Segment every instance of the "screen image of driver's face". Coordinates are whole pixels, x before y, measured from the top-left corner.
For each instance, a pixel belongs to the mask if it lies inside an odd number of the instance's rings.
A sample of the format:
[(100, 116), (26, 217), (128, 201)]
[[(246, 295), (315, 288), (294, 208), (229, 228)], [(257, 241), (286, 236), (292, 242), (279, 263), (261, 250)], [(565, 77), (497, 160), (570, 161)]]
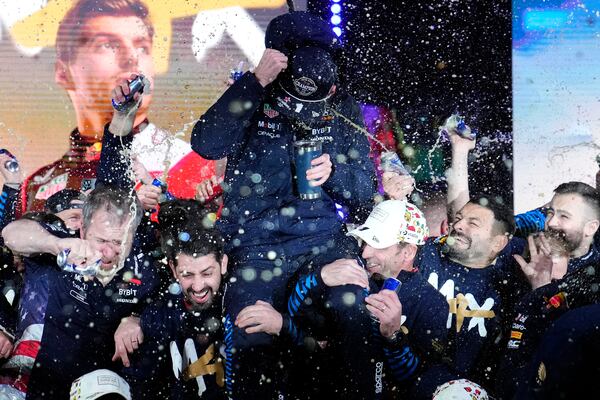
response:
[[(137, 16), (98, 16), (86, 20), (85, 25), (81, 30), (78, 47), (70, 62), (57, 61), (57, 80), (68, 92), (75, 106), (79, 124), (83, 120), (87, 120), (93, 125), (102, 125), (112, 119), (113, 109), (110, 100), (112, 91), (120, 79), (130, 79), (132, 74), (142, 73), (153, 83), (154, 67), (152, 56), (152, 39), (148, 26)], [(138, 120), (144, 120), (151, 100), (151, 90), (145, 91), (143, 102), (138, 112)], [(65, 73), (59, 76), (58, 71), (62, 67)], [(86, 131), (84, 126), (79, 129)]]

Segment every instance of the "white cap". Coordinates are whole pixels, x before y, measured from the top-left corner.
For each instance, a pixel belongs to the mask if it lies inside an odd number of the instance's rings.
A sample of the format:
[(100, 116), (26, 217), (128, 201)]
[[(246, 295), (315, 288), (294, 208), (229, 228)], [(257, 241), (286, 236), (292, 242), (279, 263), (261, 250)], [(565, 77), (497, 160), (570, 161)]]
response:
[(403, 200), (387, 200), (378, 204), (372, 211), (364, 224), (349, 232), (348, 234), (361, 239), (375, 249), (383, 249), (402, 242), (411, 243), (417, 245), (423, 245), (429, 233), (424, 215), (416, 206)]
[(104, 369), (99, 369), (82, 376), (74, 381), (71, 387), (70, 400), (93, 400), (107, 394), (118, 394), (127, 400), (131, 400), (130, 388), (127, 382), (117, 374), (112, 371)]
[(489, 400), (489, 397), (485, 389), (475, 383), (465, 379), (460, 379), (447, 382), (437, 388), (433, 396), (433, 400)]

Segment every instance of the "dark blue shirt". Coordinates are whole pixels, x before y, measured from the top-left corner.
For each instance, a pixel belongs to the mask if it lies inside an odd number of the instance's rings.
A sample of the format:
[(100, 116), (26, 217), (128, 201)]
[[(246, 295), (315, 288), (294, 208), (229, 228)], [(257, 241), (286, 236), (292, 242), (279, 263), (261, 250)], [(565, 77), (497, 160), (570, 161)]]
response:
[(502, 351), (501, 338), (512, 318), (514, 304), (522, 294), (524, 282), (520, 274), (514, 268), (511, 254), (521, 248), (514, 243), (509, 243), (508, 247), (496, 260), (494, 264), (481, 268), (469, 268), (450, 260), (443, 252), (443, 239), (429, 239), (419, 252), (415, 263), (431, 285), (440, 291), (446, 298), (449, 304), (446, 326), (449, 331), (454, 362), (454, 367), (458, 375), (480, 382), (492, 379)]
[[(215, 298), (213, 304), (209, 309), (198, 312), (193, 312), (187, 309), (183, 296), (179, 295), (170, 295), (146, 308), (141, 318), (142, 331), (147, 339), (158, 342), (169, 349), (172, 367), (170, 374), (170, 395), (161, 393), (166, 398), (183, 400), (193, 398), (208, 400), (225, 399), (224, 374), (224, 356), (219, 353), (223, 336), (223, 328), (221, 318), (221, 302), (220, 297)], [(190, 363), (196, 363), (195, 367), (189, 367)]]

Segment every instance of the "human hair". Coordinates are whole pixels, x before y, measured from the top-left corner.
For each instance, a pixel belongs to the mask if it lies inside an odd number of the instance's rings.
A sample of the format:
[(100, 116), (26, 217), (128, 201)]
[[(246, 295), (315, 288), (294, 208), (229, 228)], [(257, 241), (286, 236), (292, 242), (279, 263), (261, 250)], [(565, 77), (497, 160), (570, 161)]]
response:
[(572, 181), (570, 182), (563, 183), (554, 189), (554, 193), (558, 195), (571, 194), (579, 195), (588, 206), (593, 210), (595, 219), (600, 219), (600, 194), (597, 189), (585, 183), (576, 181)]
[(224, 252), (224, 241), (218, 230), (211, 226), (205, 226), (208, 213), (197, 200), (174, 200), (162, 203), (159, 213), (159, 228), (161, 236), (161, 248), (168, 261), (173, 261), (173, 265), (177, 266), (177, 257), (182, 254), (194, 257), (200, 257), (213, 254), (217, 262), (221, 262)]
[(494, 221), (492, 229), (494, 234), (499, 235), (506, 235), (510, 236), (514, 234), (516, 228), (515, 227), (514, 214), (513, 210), (509, 207), (488, 195), (475, 195), (469, 201), (469, 203), (475, 204), (483, 207), (491, 211), (493, 215)]
[(154, 34), (154, 28), (150, 20), (149, 11), (146, 5), (139, 0), (80, 0), (66, 13), (59, 26), (56, 39), (56, 45), (57, 59), (67, 63), (71, 62), (75, 58), (78, 49), (84, 42), (82, 35), (82, 31), (86, 24), (87, 20), (101, 16), (133, 16), (138, 17), (143, 21), (147, 28), (151, 41)]
[(134, 232), (141, 221), (143, 213), (143, 208), (136, 196), (119, 187), (108, 185), (102, 185), (94, 189), (88, 196), (83, 206), (82, 229), (85, 231), (89, 226), (92, 220), (94, 213), (101, 210), (105, 211), (117, 219), (121, 223), (125, 222), (128, 218), (132, 218), (130, 229)]

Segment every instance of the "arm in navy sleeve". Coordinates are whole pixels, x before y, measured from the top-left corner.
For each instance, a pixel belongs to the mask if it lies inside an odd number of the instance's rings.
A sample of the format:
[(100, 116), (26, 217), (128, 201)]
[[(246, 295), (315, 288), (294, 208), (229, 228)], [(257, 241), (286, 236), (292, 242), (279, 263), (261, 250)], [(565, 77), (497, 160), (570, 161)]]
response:
[(239, 151), (243, 142), (247, 124), (261, 103), (265, 93), (265, 89), (258, 81), (253, 73), (248, 72), (232, 85), (221, 97), (199, 120), (194, 126), (191, 137), (191, 148), (206, 159), (215, 160), (234, 154)]
[(311, 313), (312, 307), (307, 307), (305, 300), (309, 297), (313, 298), (313, 302), (323, 296), (326, 286), (321, 277), (320, 270), (318, 270), (300, 278), (296, 284), (288, 300), (288, 315), (292, 320), (296, 318), (304, 317), (307, 313)]
[(392, 343), (384, 341), (385, 344), (383, 348), (386, 362), (390, 369), (393, 377), (396, 382), (403, 382), (413, 377), (417, 371), (418, 367), (422, 364), (420, 359), (404, 337), (404, 335), (400, 334), (398, 335), (401, 336)]
[[(425, 287), (428, 289), (415, 294), (420, 300), (413, 303), (413, 308), (416, 304), (419, 310), (410, 310), (411, 314), (416, 315), (410, 331), (406, 334), (401, 331), (395, 341), (383, 340), (386, 360), (394, 378), (398, 382), (403, 382), (421, 374), (427, 368), (440, 362), (447, 354), (447, 339), (448, 331), (446, 327), (448, 312), (448, 304), (445, 298), (433, 288)], [(423, 281), (424, 286), (429, 284)]]
[(100, 161), (97, 168), (97, 182), (100, 184), (107, 184), (116, 186), (127, 189), (133, 189), (134, 183), (130, 178), (129, 169), (130, 161), (124, 156), (123, 149), (131, 149), (131, 144), (133, 140), (133, 134), (131, 133), (122, 137), (113, 135), (109, 130), (106, 124), (104, 131)]
[[(336, 146), (340, 151), (337, 157), (332, 157), (333, 173), (323, 185), (323, 188), (334, 201), (350, 209), (350, 215), (355, 217), (359, 221), (360, 215), (371, 210), (373, 197), (377, 190), (377, 186), (374, 165), (369, 155), (370, 147), (368, 140), (363, 133), (359, 131), (342, 118), (338, 116), (341, 128), (337, 135), (334, 135), (334, 140), (339, 141)], [(364, 127), (363, 117), (358, 105), (352, 98), (348, 98), (339, 107), (340, 113), (359, 126)]]
[(165, 300), (151, 304), (146, 307), (141, 315), (140, 320), (142, 331), (145, 337), (151, 338), (154, 340), (168, 341), (173, 340), (181, 329), (183, 320), (184, 311), (175, 307), (169, 307)]
[(298, 328), (293, 320), (289, 314), (284, 313), (282, 316), (283, 321), (282, 326), (280, 333), (280, 337), (282, 341), (286, 343), (290, 343), (297, 346), (303, 346), (306, 344), (304, 342), (305, 336), (304, 332), (299, 328)]
[[(8, 224), (16, 219), (16, 206), (18, 198), (19, 192), (19, 188), (14, 188), (8, 185), (4, 184), (2, 188), (2, 192), (0, 194), (0, 231)], [(3, 245), (4, 241), (0, 235), (0, 245)]]

